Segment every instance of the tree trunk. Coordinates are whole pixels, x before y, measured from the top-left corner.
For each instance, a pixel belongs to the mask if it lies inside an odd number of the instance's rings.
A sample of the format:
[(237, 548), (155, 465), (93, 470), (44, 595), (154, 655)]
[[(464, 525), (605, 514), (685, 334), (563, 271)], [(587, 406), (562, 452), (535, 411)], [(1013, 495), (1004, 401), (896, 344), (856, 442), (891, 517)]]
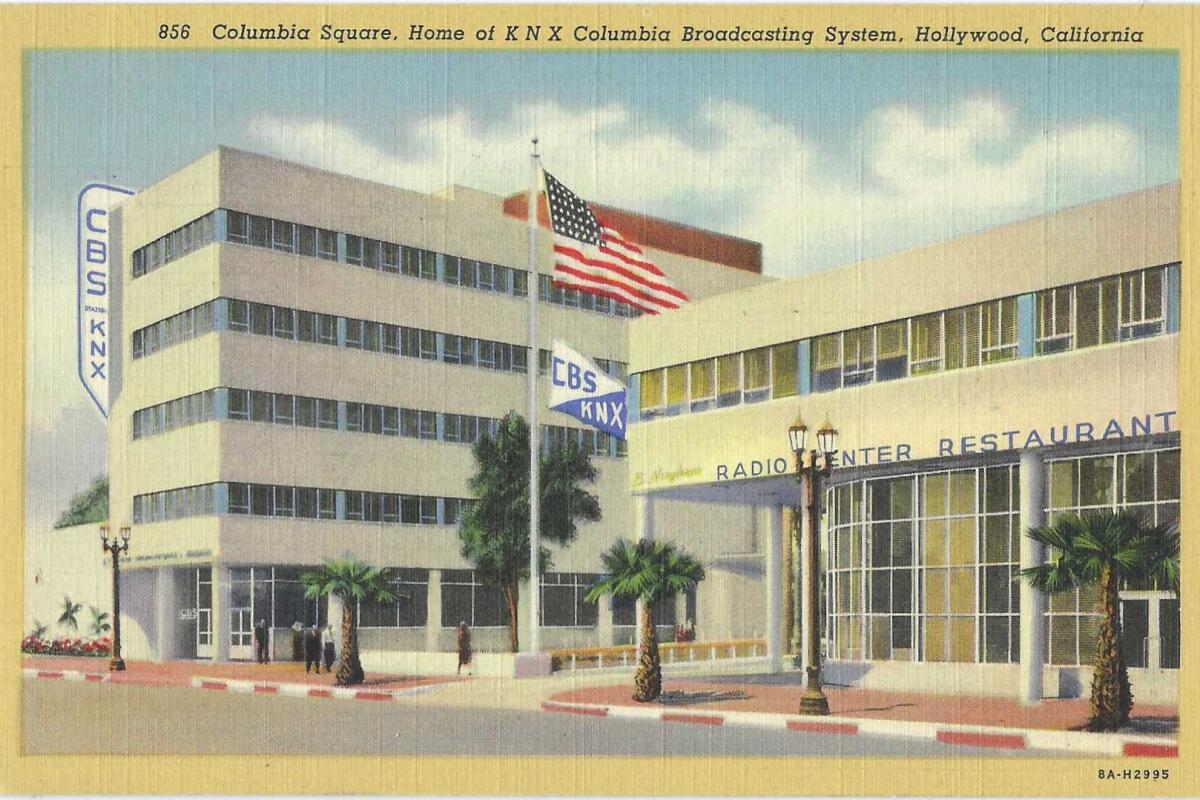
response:
[(509, 618), (508, 624), (510, 652), (519, 653), (519, 635), (518, 626), (519, 604), (519, 587), (515, 584), (507, 584), (501, 589), (508, 608)]
[(651, 604), (643, 601), (640, 622), (640, 643), (637, 669), (635, 675), (635, 692), (632, 698), (639, 702), (650, 702), (658, 699), (661, 693), (662, 676), (657, 637)]
[(1101, 616), (1091, 693), (1091, 719), (1088, 726), (1090, 730), (1103, 731), (1116, 731), (1128, 724), (1132, 703), (1132, 696), (1127, 669), (1120, 645), (1119, 582), (1111, 569), (1106, 567), (1101, 573), (1099, 584)]
[(353, 605), (351, 601), (344, 601), (342, 613), (342, 654), (335, 680), (336, 684), (341, 686), (358, 685), (364, 681), (364, 674), (359, 657), (356, 626), (353, 613)]

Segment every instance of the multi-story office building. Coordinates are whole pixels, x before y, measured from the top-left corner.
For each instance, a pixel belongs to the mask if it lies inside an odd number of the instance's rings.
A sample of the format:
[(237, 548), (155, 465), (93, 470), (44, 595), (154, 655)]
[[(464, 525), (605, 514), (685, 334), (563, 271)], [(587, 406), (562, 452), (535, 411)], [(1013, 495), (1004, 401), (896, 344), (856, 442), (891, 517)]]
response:
[[(1151, 523), (1178, 522), (1180, 501), (1179, 362), (1180, 288), (1179, 186), (1172, 183), (911, 251), (703, 300), (674, 313), (631, 323), (630, 360), (637, 418), (630, 431), (630, 483), (640, 495), (638, 527), (674, 535), (664, 500), (765, 508), (777, 527), (781, 509), (798, 503), (786, 430), (800, 415), (813, 430), (827, 418), (840, 432), (838, 464), (826, 482), (821, 540), (824, 640), (832, 679), (872, 686), (1053, 696), (1085, 692), (1098, 626), (1094, 593), (1082, 591), (1044, 597), (1018, 578), (1018, 570), (1041, 557), (1023, 532), (1069, 510), (1135, 508)], [(1179, 599), (1155, 585), (1129, 585), (1121, 593), (1124, 650), (1138, 700), (1175, 698), (1180, 654)], [(779, 604), (769, 604), (767, 630), (780, 630)]]
[[(428, 196), (222, 147), (132, 197), (113, 214), (113, 233), (121, 274), (113, 276), (113, 363), (109, 442), (110, 522), (134, 527), (124, 597), (126, 651), (133, 656), (249, 658), (253, 625), (262, 618), (276, 631), (276, 652), (284, 652), (287, 627), (325, 621), (327, 607), (304, 599), (298, 577), (305, 567), (348, 554), (396, 570), (401, 601), (388, 607), (364, 606), (360, 611), (365, 650), (452, 650), (454, 625), (463, 620), (474, 626), (477, 648), (501, 649), (507, 616), (496, 589), (479, 585), (461, 554), (455, 528), (474, 468), (471, 445), (511, 410), (525, 411), (527, 370), (543, 366), (552, 338), (562, 338), (618, 378), (626, 379), (626, 329), (634, 313), (628, 306), (552, 288), (550, 236), (542, 236), (536, 281), (528, 275), (524, 195), (501, 197), (459, 187)], [(545, 447), (576, 440), (592, 454), (604, 520), (583, 526), (576, 544), (557, 552), (541, 587), (545, 645), (605, 644), (629, 635), (632, 607), (586, 604), (581, 597), (596, 576), (601, 549), (633, 526), (625, 444), (543, 410)], [(610, 220), (634, 238), (695, 299), (761, 283), (761, 248), (757, 244), (607, 208)], [(542, 341), (536, 362), (527, 349), (527, 296), (539, 292)], [(709, 522), (742, 530), (747, 514), (730, 508)]]

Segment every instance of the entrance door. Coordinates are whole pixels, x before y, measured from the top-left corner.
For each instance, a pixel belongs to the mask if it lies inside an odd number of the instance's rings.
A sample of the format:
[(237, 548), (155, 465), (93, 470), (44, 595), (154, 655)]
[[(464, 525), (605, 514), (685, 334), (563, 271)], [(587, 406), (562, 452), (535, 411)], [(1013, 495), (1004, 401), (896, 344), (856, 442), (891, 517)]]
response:
[(204, 567), (196, 570), (195, 580), (196, 586), (195, 599), (195, 652), (197, 658), (213, 658), (212, 592), (212, 577), (211, 568)]
[(1179, 600), (1172, 595), (1155, 591), (1128, 591), (1121, 594), (1121, 647), (1127, 666), (1131, 668), (1159, 670), (1179, 668)]
[(231, 660), (249, 660), (253, 657), (252, 646), (253, 632), (252, 609), (248, 607), (235, 607), (230, 609), (230, 649), (229, 656)]
[[(231, 581), (229, 624), (230, 645), (229, 656), (230, 660), (249, 660), (253, 658), (253, 613), (251, 583), (247, 580), (239, 580), (241, 574), (233, 574)], [(249, 569), (245, 570), (248, 577)]]

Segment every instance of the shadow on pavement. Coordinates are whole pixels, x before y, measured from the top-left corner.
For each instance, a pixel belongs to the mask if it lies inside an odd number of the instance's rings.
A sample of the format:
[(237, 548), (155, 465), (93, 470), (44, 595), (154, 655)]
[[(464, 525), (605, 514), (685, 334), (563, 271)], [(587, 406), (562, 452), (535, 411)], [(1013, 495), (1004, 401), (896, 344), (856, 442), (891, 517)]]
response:
[(688, 705), (735, 700), (746, 700), (752, 697), (741, 691), (721, 692), (706, 691), (696, 692), (672, 691), (665, 691), (660, 695), (659, 702), (665, 705)]

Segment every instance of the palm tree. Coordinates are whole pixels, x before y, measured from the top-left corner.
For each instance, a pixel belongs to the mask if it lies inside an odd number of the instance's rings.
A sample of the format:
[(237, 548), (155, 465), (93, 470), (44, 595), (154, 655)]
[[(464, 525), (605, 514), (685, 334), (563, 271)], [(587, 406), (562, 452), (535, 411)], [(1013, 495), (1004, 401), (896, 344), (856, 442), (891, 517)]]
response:
[(1056, 593), (1094, 586), (1098, 587), (1100, 622), (1091, 693), (1091, 717), (1088, 729), (1112, 731), (1127, 725), (1133, 703), (1127, 668), (1120, 645), (1121, 633), (1119, 591), (1125, 582), (1143, 583), (1150, 582), (1178, 594), (1179, 582), (1179, 533), (1175, 525), (1146, 526), (1139, 514), (1126, 510), (1061, 515), (1049, 526), (1029, 530), (1027, 536), (1049, 548), (1046, 563), (1020, 571), (1033, 587), (1049, 593)]
[(34, 626), (31, 632), (32, 637), (41, 641), (45, 636), (48, 630), (46, 625), (35, 619), (34, 622)]
[(99, 637), (111, 630), (111, 626), (108, 621), (110, 615), (94, 606), (89, 606), (92, 615), (91, 632), (93, 636)]
[(333, 595), (342, 600), (342, 655), (334, 681), (341, 686), (361, 684), (365, 678), (359, 657), (355, 609), (360, 601), (384, 603), (395, 603), (396, 595), (389, 589), (390, 570), (376, 567), (349, 556), (343, 559), (326, 560), (323, 567), (316, 571), (304, 572), (301, 577), (307, 599), (317, 599)]
[(63, 602), (63, 610), (57, 622), (60, 626), (78, 631), (78, 621), (77, 616), (82, 608), (82, 604), (73, 602), (69, 596), (64, 595)]
[(691, 588), (705, 577), (702, 565), (681, 549), (668, 542), (631, 541), (619, 538), (602, 556), (605, 577), (590, 590), (586, 597), (589, 602), (596, 602), (605, 595), (641, 600), (640, 641), (633, 699), (640, 702), (657, 700), (661, 693), (662, 675), (653, 611), (654, 605), (663, 598), (672, 597)]

